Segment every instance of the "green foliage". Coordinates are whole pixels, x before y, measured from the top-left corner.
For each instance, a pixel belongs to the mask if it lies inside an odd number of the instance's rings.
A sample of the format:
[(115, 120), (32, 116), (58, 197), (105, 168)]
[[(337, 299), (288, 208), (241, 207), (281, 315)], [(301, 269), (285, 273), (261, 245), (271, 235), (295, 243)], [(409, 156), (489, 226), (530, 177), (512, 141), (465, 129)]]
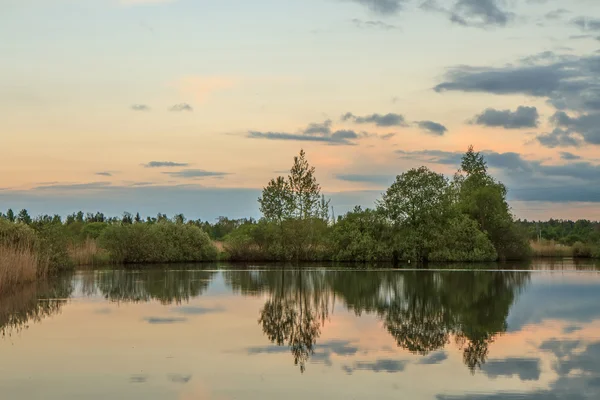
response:
[(353, 211), (348, 213), (344, 216), (339, 218), (337, 222), (332, 228), (329, 240), (333, 255), (333, 259), (338, 261), (375, 262), (380, 261), (387, 262), (391, 261), (393, 257), (391, 248), (389, 244), (390, 240), (391, 230), (388, 226), (382, 214), (376, 211), (369, 209), (363, 211), (360, 207), (356, 207)]
[(39, 239), (39, 247), (42, 258), (49, 260), (49, 272), (57, 272), (72, 269), (73, 267), (68, 251), (69, 239), (67, 232), (61, 224), (51, 223), (53, 224), (43, 224), (35, 227), (36, 233)]
[(162, 222), (151, 224), (135, 224), (111, 225), (102, 231), (99, 238), (101, 247), (109, 252), (113, 262), (132, 263), (188, 262), (213, 261), (217, 259), (217, 250), (206, 233), (196, 226), (177, 224), (163, 220)]
[(16, 223), (12, 223), (8, 220), (0, 220), (0, 243), (19, 245), (23, 246), (35, 252), (38, 257), (39, 262), (43, 264), (41, 269), (50, 273), (71, 269), (72, 265), (69, 258), (67, 248), (68, 244), (68, 240), (62, 225), (58, 224), (49, 224), (41, 225), (36, 223), (29, 226), (20, 222)]
[(109, 224), (104, 222), (94, 222), (83, 225), (80, 231), (80, 235), (82, 239), (89, 238), (98, 239), (103, 231), (108, 228)]
[(394, 247), (402, 253), (402, 257), (420, 261), (429, 259), (429, 255), (439, 243), (451, 210), (451, 194), (447, 179), (442, 175), (431, 171), (424, 166), (399, 175), (396, 180), (383, 196), (382, 200), (378, 202), (378, 209), (393, 226), (395, 231), (395, 242)]
[(456, 262), (465, 261), (478, 262), (495, 261), (498, 256), (496, 250), (486, 234), (480, 231), (477, 223), (473, 220), (464, 215), (458, 215), (450, 220), (447, 228), (441, 237), (441, 242), (433, 251), (430, 256), (430, 260), (435, 261), (445, 261)]
[(505, 186), (495, 180), (488, 174), (487, 166), (483, 157), (480, 153), (474, 151), (472, 145), (463, 157), (460, 170), (455, 177), (454, 186), (458, 193), (458, 209), (463, 213), (478, 222), (480, 230), (487, 234), (494, 246), (500, 259), (519, 259), (528, 257), (530, 253), (530, 247), (525, 236), (515, 226), (506, 198), (507, 191)]

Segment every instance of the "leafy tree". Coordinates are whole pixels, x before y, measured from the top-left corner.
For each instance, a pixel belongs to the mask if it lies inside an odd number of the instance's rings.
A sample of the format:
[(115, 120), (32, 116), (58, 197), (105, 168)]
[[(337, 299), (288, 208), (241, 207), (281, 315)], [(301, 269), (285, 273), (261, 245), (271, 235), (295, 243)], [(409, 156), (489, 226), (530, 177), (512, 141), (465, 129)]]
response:
[(507, 191), (506, 187), (489, 175), (484, 157), (470, 146), (467, 152), (462, 159), (461, 168), (455, 177), (455, 185), (458, 191), (459, 206), (460, 210), (478, 222), (480, 229), (488, 235), (501, 259), (522, 258), (528, 255), (529, 246), (523, 233), (516, 228), (506, 199)]
[(177, 224), (181, 224), (181, 225), (185, 223), (186, 219), (184, 215), (185, 214), (176, 214), (173, 218), (175, 223)]
[(282, 176), (272, 179), (263, 190), (262, 195), (259, 199), (260, 210), (266, 220), (279, 223), (286, 219), (291, 218), (293, 214), (294, 204), (293, 196), (289, 184)]
[(15, 222), (16, 218), (14, 213), (12, 209), (8, 209), (6, 215), (6, 219), (10, 221), (11, 222)]
[(132, 214), (128, 213), (130, 212), (125, 212), (122, 217), (121, 222), (123, 224), (132, 224), (133, 222)]
[(28, 213), (29, 212), (25, 209), (22, 209), (17, 216), (16, 221), (22, 223), (29, 225), (32, 223), (32, 219)]
[(446, 224), (450, 212), (451, 200), (448, 182), (444, 175), (433, 172), (424, 166), (417, 169), (412, 169), (401, 175), (397, 176), (396, 180), (386, 192), (378, 203), (378, 209), (394, 227), (396, 234), (396, 247), (400, 247), (401, 252), (408, 257), (412, 257), (418, 261), (426, 261), (430, 252), (434, 247)]
[(142, 219), (139, 213), (140, 212), (137, 212), (135, 217), (134, 219), (135, 223), (141, 223), (142, 221)]

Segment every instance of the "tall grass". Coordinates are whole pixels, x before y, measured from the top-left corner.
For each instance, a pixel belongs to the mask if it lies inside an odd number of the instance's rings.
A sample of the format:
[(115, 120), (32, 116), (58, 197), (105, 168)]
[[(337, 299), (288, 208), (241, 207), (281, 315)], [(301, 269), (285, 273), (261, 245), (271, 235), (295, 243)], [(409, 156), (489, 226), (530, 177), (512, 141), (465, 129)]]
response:
[(110, 257), (107, 251), (99, 247), (98, 241), (89, 237), (82, 242), (71, 242), (68, 246), (68, 253), (72, 264), (76, 266), (95, 266), (110, 264)]
[(11, 291), (19, 284), (33, 281), (39, 276), (44, 276), (48, 273), (49, 263), (49, 258), (45, 253), (40, 251), (40, 243), (34, 232), (30, 227), (20, 224), (11, 224), (7, 222), (0, 221), (0, 293)]
[(541, 241), (539, 242), (532, 242), (531, 246), (535, 256), (539, 257), (558, 258), (564, 258), (568, 257), (579, 258), (598, 258), (600, 255), (600, 247), (588, 243), (576, 242), (571, 246), (558, 243), (554, 241)]

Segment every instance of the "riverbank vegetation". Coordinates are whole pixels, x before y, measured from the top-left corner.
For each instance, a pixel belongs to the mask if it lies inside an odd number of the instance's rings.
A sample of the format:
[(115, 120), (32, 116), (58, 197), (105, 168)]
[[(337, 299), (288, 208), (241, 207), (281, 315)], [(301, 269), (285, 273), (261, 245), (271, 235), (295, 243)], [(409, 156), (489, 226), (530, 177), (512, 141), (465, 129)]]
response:
[(507, 188), (490, 176), (483, 156), (469, 147), (452, 179), (423, 167), (409, 170), (399, 175), (372, 208), (357, 208), (335, 219), (330, 216), (330, 206), (317, 181), (315, 168), (310, 165), (303, 150), (296, 158), (288, 175), (274, 178), (267, 184), (258, 200), (262, 218), (234, 220), (222, 216), (214, 223), (198, 220), (187, 220), (181, 213), (170, 218), (163, 214), (143, 218), (138, 214), (124, 213), (122, 217), (108, 217), (101, 213), (73, 213), (64, 219), (58, 215), (32, 218), (27, 211), (0, 213), (0, 289), (41, 276), (77, 266), (95, 266), (111, 264), (193, 262), (224, 260), (239, 261), (318, 261), (395, 263), (406, 262), (421, 263), (430, 261), (477, 262), (524, 259), (533, 255), (552, 256), (600, 257), (600, 224), (587, 221), (556, 221), (540, 222), (514, 221), (506, 200)]

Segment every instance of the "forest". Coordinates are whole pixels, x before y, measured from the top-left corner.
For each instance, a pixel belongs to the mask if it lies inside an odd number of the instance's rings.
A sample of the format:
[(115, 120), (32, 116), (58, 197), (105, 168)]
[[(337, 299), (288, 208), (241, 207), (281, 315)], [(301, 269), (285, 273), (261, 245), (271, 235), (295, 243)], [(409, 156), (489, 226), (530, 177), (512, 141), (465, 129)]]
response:
[(215, 222), (185, 219), (185, 215), (146, 217), (126, 212), (120, 217), (108, 217), (100, 212), (92, 213), (76, 212), (66, 217), (45, 215), (33, 217), (25, 210), (0, 212), (0, 291), (19, 282), (34, 280), (38, 277), (79, 266), (87, 266), (218, 261), (256, 261), (382, 263), (395, 264), (410, 262), (419, 265), (431, 262), (486, 262), (527, 259), (533, 256), (600, 257), (600, 223), (587, 221), (558, 221), (536, 222), (515, 220), (506, 199), (508, 189), (489, 174), (484, 156), (470, 147), (464, 155), (452, 180), (423, 166), (401, 173), (371, 209), (359, 207), (334, 219), (330, 214), (330, 203), (322, 193), (314, 167), (310, 165), (303, 150), (295, 157), (288, 175), (274, 178), (264, 188), (258, 201), (262, 218), (234, 220), (222, 217)]

